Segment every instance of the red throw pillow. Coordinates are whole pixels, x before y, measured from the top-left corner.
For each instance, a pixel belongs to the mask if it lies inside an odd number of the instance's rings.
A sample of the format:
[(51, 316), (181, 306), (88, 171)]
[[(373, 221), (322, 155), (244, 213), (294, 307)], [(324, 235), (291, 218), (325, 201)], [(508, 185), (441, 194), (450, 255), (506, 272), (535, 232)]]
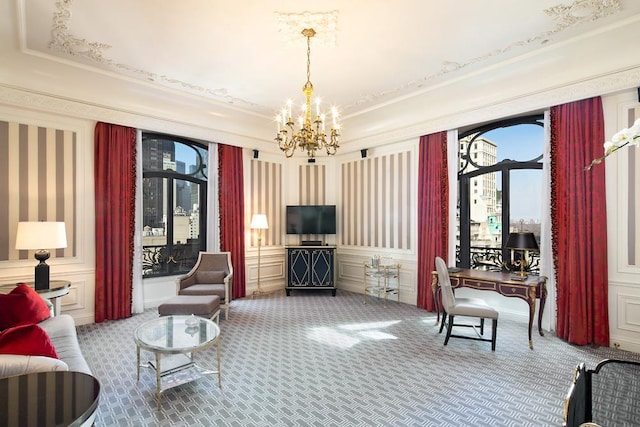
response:
[(0, 330), (21, 325), (35, 324), (50, 317), (51, 314), (49, 308), (43, 298), (34, 290), (26, 284), (20, 284), (8, 294), (0, 294)]
[(28, 355), (35, 356), (44, 356), (59, 359), (58, 355), (46, 332), (38, 325), (32, 324), (13, 327), (5, 330), (0, 333), (0, 354)]

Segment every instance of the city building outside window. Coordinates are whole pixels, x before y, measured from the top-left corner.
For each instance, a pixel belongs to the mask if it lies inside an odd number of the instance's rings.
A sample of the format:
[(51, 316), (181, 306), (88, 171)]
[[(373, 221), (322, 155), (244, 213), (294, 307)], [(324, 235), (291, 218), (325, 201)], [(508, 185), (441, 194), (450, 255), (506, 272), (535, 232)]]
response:
[(206, 249), (207, 163), (208, 155), (206, 145), (182, 138), (152, 133), (143, 133), (142, 142), (143, 174), (143, 278), (187, 273), (196, 262), (199, 251)]

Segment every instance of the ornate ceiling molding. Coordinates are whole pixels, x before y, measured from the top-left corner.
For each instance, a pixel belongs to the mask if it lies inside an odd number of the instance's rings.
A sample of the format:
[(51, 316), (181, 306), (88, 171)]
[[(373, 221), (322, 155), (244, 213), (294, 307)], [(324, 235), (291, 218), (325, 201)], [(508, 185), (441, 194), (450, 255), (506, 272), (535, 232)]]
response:
[[(625, 90), (633, 90), (634, 95), (640, 79), (640, 66), (633, 69), (564, 86), (526, 94), (493, 104), (472, 106), (467, 110), (458, 111), (454, 114), (431, 118), (421, 122), (386, 130), (379, 134), (362, 134), (343, 142), (341, 155), (346, 155), (364, 148), (369, 148), (414, 139), (422, 135), (502, 118), (524, 113), (543, 110), (551, 106), (599, 95), (604, 95)], [(255, 148), (256, 141), (266, 142), (262, 149), (269, 152), (280, 153), (270, 139), (264, 139), (258, 136), (264, 133), (264, 129), (256, 129), (246, 128), (244, 134), (230, 133), (191, 121), (177, 121), (173, 118), (152, 116), (147, 114), (72, 100), (7, 86), (0, 84), (0, 103), (34, 111), (41, 111), (62, 116), (121, 124), (143, 129), (152, 129), (159, 132), (196, 138), (250, 148)]]
[(394, 88), (374, 94), (365, 95), (355, 102), (351, 104), (343, 106), (344, 109), (349, 109), (379, 100), (412, 89), (418, 89), (437, 78), (452, 73), (457, 72), (466, 68), (483, 62), (491, 58), (499, 56), (525, 46), (535, 43), (543, 44), (553, 36), (571, 28), (586, 22), (595, 21), (620, 11), (620, 0), (574, 0), (572, 4), (566, 5), (561, 4), (545, 9), (544, 13), (557, 23), (552, 29), (533, 35), (528, 38), (511, 43), (500, 49), (485, 52), (478, 56), (460, 62), (447, 60), (443, 61), (441, 68), (437, 72), (426, 75), (419, 79), (413, 80)]
[(489, 121), (512, 116), (517, 114), (528, 113), (547, 109), (554, 105), (558, 105), (595, 96), (602, 96), (613, 93), (637, 88), (640, 77), (640, 66), (610, 75), (593, 78), (555, 88), (546, 89), (518, 96), (492, 104), (471, 106), (466, 110), (460, 110), (455, 113), (429, 119), (422, 122), (396, 129), (389, 129), (378, 135), (365, 135), (350, 139), (346, 141), (344, 153), (411, 139), (427, 134)]
[(275, 12), (277, 20), (277, 27), (282, 41), (289, 46), (306, 45), (306, 39), (301, 36), (302, 30), (306, 28), (313, 28), (316, 32), (314, 39), (314, 45), (317, 45), (334, 48), (337, 40), (337, 32), (338, 10), (315, 13), (310, 12), (296, 13), (289, 13)]
[(89, 41), (83, 38), (76, 37), (69, 32), (71, 17), (71, 7), (74, 0), (56, 0), (56, 11), (53, 18), (52, 39), (49, 45), (50, 49), (70, 56), (82, 58), (104, 65), (112, 69), (121, 71), (147, 81), (163, 83), (172, 87), (186, 90), (192, 93), (206, 95), (225, 103), (256, 107), (258, 105), (245, 99), (232, 96), (226, 88), (208, 88), (187, 82), (165, 75), (158, 74), (122, 63), (117, 62), (107, 57), (104, 52), (112, 47), (108, 44)]

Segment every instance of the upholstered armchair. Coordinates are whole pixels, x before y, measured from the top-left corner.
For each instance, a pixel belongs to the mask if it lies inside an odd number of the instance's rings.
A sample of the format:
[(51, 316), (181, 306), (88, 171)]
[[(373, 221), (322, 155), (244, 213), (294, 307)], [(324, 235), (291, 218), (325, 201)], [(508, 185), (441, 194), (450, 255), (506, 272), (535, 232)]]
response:
[(200, 252), (196, 263), (189, 273), (177, 279), (177, 291), (178, 295), (218, 295), (220, 299), (220, 306), (225, 312), (225, 319), (229, 319), (229, 308), (232, 297), (232, 286), (233, 270), (230, 252)]

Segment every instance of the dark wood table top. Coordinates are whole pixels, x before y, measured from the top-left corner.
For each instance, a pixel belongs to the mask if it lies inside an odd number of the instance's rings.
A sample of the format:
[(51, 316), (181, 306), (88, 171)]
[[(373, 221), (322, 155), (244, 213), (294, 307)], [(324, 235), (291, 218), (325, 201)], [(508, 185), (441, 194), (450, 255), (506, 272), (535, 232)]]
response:
[(98, 380), (92, 376), (84, 373), (64, 371), (45, 372), (14, 376), (0, 379), (0, 426), (12, 427), (17, 426), (23, 427), (38, 426), (80, 426), (93, 416), (98, 406), (100, 387)]

